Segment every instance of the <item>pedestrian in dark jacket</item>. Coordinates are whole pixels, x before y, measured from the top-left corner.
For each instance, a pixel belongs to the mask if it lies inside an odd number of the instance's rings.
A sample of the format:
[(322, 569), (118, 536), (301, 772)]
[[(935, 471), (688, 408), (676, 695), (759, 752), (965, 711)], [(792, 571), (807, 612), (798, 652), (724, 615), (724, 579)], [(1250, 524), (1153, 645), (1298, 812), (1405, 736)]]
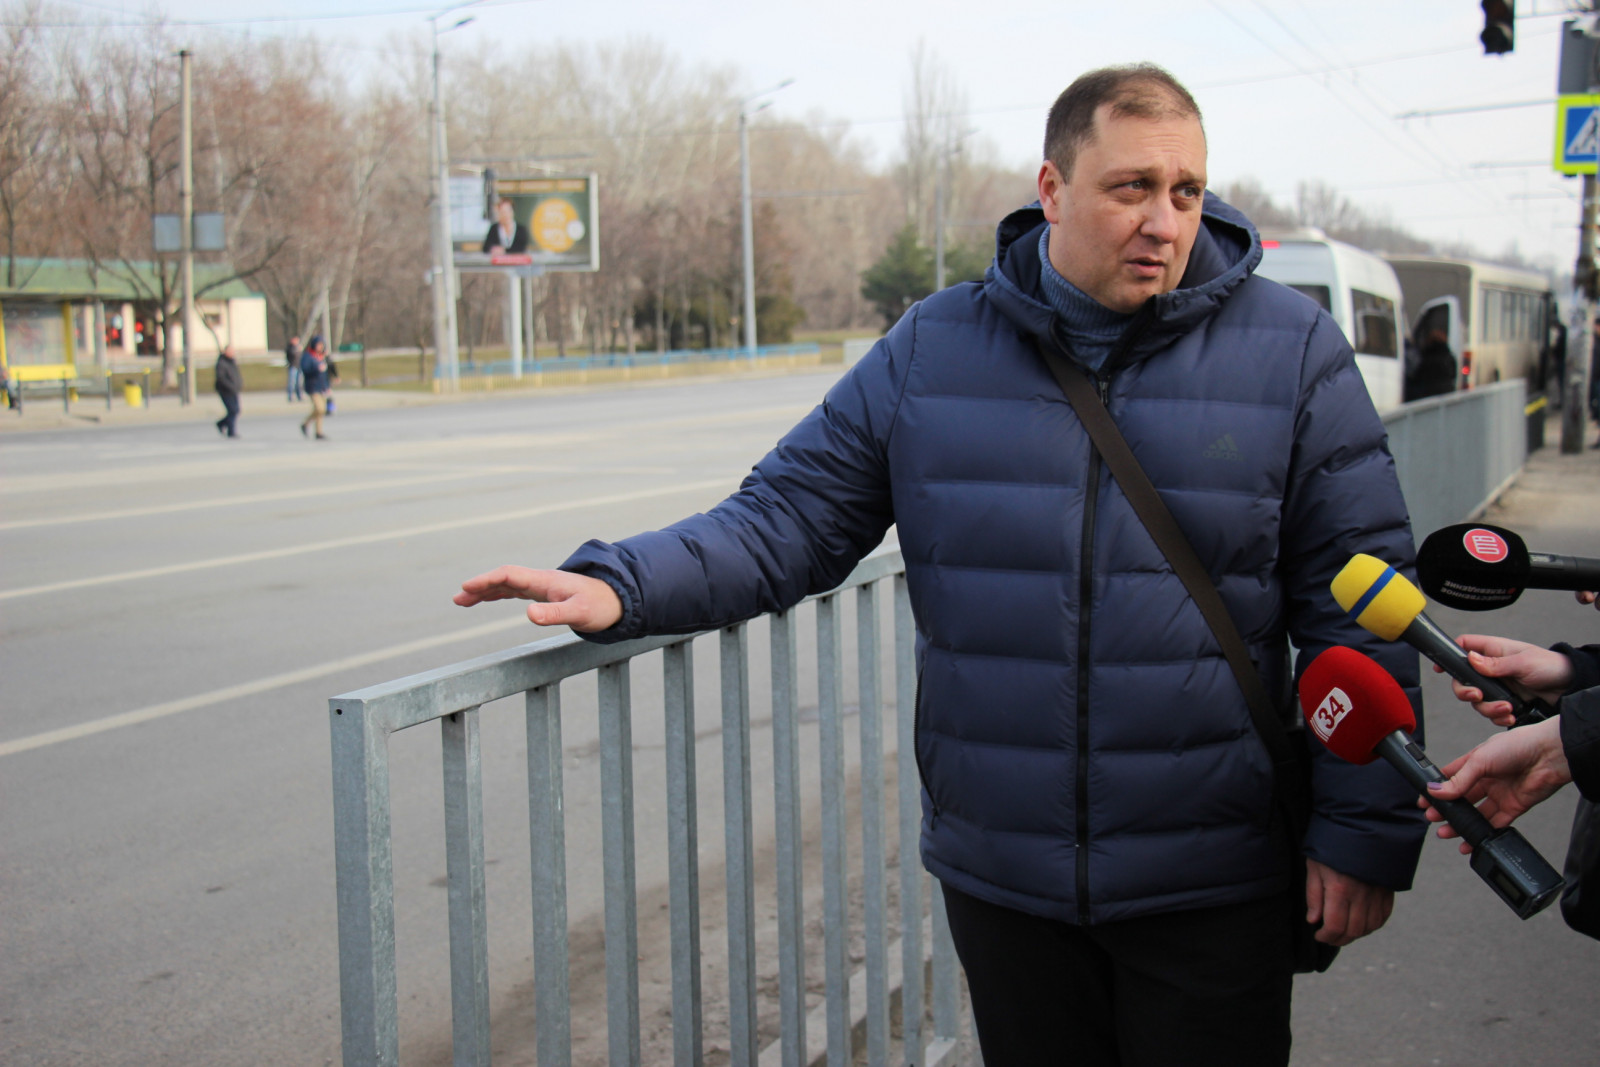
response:
[(1385, 767), (1347, 765), (1296, 732), (1312, 763), (1309, 830), (1294, 842), (1275, 829), (1272, 766), (1216, 639), (1095, 450), (1038, 349), (1053, 345), (1089, 377), (1215, 583), (1288, 723), (1293, 714), (1290, 639), (1306, 662), (1331, 644), (1353, 645), (1381, 661), (1419, 703), (1416, 654), (1367, 635), (1336, 606), (1328, 583), (1356, 552), (1367, 552), (1409, 571), (1414, 543), (1383, 430), (1340, 329), (1314, 303), (1254, 274), (1262, 244), (1247, 219), (1206, 192), (1206, 147), (1198, 109), (1187, 91), (1158, 67), (1093, 71), (1074, 82), (1051, 109), (1037, 203), (1005, 219), (985, 281), (952, 286), (914, 306), (754, 470), (737, 493), (706, 514), (613, 544), (589, 541), (556, 572), (506, 566), (464, 582), (457, 604), (522, 596), (534, 623), (567, 624), (597, 642), (712, 628), (787, 606), (832, 587), (895, 525), (918, 630), (915, 748), (923, 787), (922, 862), (940, 881), (987, 1063), (1287, 1064), (1293, 925), (1308, 917), (1325, 943), (1341, 946), (1380, 927), (1413, 874), (1425, 827), (1403, 782)]
[(226, 345), (222, 350), (217, 360), (214, 371), (214, 386), (225, 407), (225, 416), (215, 424), (220, 434), (232, 438), (237, 438), (236, 425), (240, 410), (239, 397), (243, 387), (242, 374), (235, 359), (232, 345)]
[(286, 399), (290, 402), (304, 398), (300, 365), (302, 354), (299, 336), (292, 336), (285, 347), (286, 385)]
[(314, 336), (309, 341), (301, 361), (301, 367), (304, 391), (311, 401), (311, 412), (300, 425), (302, 436), (308, 436), (308, 427), (315, 426), (315, 438), (319, 440), (326, 439), (323, 430), (323, 420), (327, 411), (327, 405), (331, 387), (329, 364), (325, 343), (320, 336)]

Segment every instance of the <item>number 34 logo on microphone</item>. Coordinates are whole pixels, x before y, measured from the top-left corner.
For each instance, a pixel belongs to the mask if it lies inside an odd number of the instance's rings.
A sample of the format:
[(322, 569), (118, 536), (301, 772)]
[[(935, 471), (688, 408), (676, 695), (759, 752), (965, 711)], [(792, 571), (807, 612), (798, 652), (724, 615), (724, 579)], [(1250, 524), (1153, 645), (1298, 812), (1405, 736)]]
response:
[(1352, 711), (1352, 701), (1343, 690), (1336, 686), (1331, 688), (1312, 714), (1306, 717), (1319, 739), (1327, 743), (1339, 724)]

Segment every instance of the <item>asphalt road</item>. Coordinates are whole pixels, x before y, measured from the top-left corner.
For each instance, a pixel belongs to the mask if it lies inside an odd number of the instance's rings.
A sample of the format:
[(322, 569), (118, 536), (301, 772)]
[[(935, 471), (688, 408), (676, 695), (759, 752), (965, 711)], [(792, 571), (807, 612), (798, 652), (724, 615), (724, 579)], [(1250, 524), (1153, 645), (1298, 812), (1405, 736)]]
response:
[[(458, 610), (448, 600), (460, 579), (504, 561), (553, 566), (586, 537), (620, 537), (714, 504), (833, 380), (828, 374), (500, 399), (392, 410), (348, 410), (329, 421), (330, 442), (306, 443), (294, 428), (302, 412), (270, 396), (248, 398), (239, 442), (221, 441), (204, 421), (13, 434), (0, 439), (0, 967), (0, 1062), (8, 1064), (323, 1064), (338, 1060), (338, 999), (326, 697), (535, 638), (513, 604)], [(1388, 929), (1346, 950), (1332, 971), (1297, 984), (1295, 1064), (1594, 1064), (1600, 1044), (1600, 945), (1568, 931), (1553, 910), (1519, 923), (1447, 843), (1430, 841), (1414, 891), (1403, 896)], [(417, 729), (392, 740), (398, 929), (405, 1062), (437, 1062), (449, 1032), (437, 733)], [(527, 834), (519, 714), (485, 711), (484, 736), (492, 971), (501, 1000), (526, 995)], [(1492, 519), (1520, 530), (1533, 548), (1600, 556), (1600, 453), (1563, 457), (1541, 453)], [(578, 683), (565, 716), (571, 880), (577, 888), (597, 880), (595, 733)], [(1432, 612), (1446, 629), (1499, 631), (1540, 641), (1598, 639), (1600, 615), (1558, 593), (1533, 594), (1492, 617)], [(1492, 730), (1430, 680), (1428, 749), (1441, 764)], [(714, 693), (702, 725), (703, 860), (715, 862), (719, 846)], [(1524, 819), (1524, 832), (1557, 864), (1564, 854), (1572, 797), (1564, 794)], [(649, 682), (636, 673), (636, 750), (660, 746)], [(641, 856), (641, 896), (652, 902), (663, 863)], [(658, 813), (641, 801), (638, 841), (659, 841)], [(592, 921), (599, 900), (575, 887), (574, 926)], [(636, 755), (648, 797), (656, 761)]]
[[(709, 506), (731, 490), (780, 433), (819, 400), (834, 375), (800, 375), (341, 413), (328, 423), (329, 442), (306, 442), (295, 429), (303, 409), (272, 396), (247, 397), (240, 441), (221, 440), (206, 421), (12, 434), (0, 442), (0, 916), (0, 1061), (9, 1064), (321, 1064), (337, 1060), (339, 1041), (327, 697), (537, 638), (515, 604), (459, 609), (448, 600), (463, 578), (507, 561), (554, 567), (587, 536), (617, 538)], [(393, 739), (395, 849), (404, 1049), (409, 1062), (433, 1062), (449, 1032), (437, 732), (418, 729)], [(483, 716), (491, 915), (528, 915), (524, 744), (517, 713)], [(598, 869), (593, 715), (567, 714), (566, 738), (575, 925), (599, 906), (580, 886)], [(495, 976), (525, 972), (526, 936), (495, 938)], [(635, 747), (660, 749), (659, 715), (639, 714)], [(661, 865), (641, 860), (640, 887), (650, 887)], [(642, 796), (659, 763), (639, 757)], [(717, 859), (721, 832), (706, 827), (706, 856)], [(660, 840), (642, 808), (639, 841)], [(715, 764), (715, 737), (703, 741), (702, 767)], [(716, 801), (717, 777), (704, 773), (701, 791)], [(644, 678), (636, 695), (647, 710), (651, 684)], [(570, 706), (584, 705), (584, 686), (575, 683)]]

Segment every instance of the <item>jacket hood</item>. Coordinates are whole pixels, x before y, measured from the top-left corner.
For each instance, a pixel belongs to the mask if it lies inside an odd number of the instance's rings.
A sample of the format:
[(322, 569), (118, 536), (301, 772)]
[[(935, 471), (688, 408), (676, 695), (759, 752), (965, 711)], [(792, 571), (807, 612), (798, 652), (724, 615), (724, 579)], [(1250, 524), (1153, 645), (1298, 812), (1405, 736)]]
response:
[[(1137, 310), (1135, 323), (1130, 326), (1131, 350), (1113, 357), (1118, 365), (1149, 356), (1211, 315), (1254, 270), (1263, 256), (1259, 233), (1242, 213), (1207, 191), (1202, 210), (1202, 221), (1179, 288), (1151, 298)], [(1043, 296), (1038, 248), (1040, 232), (1046, 222), (1041, 206), (1037, 201), (1008, 215), (997, 228), (997, 255), (985, 273), (984, 290), (1000, 310), (1027, 334), (1060, 340), (1055, 325), (1057, 316)]]

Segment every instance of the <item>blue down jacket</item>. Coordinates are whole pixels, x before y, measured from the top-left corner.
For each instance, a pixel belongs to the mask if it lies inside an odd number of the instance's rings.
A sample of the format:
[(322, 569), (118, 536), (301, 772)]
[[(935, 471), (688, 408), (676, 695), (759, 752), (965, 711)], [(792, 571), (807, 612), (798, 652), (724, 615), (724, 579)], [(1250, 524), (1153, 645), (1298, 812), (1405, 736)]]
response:
[[(1037, 246), (1043, 217), (1036, 204), (1005, 219), (985, 281), (954, 286), (919, 302), (754, 469), (738, 492), (708, 513), (612, 545), (591, 540), (563, 566), (612, 583), (625, 607), (622, 621), (598, 640), (696, 631), (783, 608), (836, 584), (897, 524), (918, 632), (917, 757), (924, 785), (923, 860), (932, 874), (969, 895), (1042, 916), (1085, 924), (1265, 897), (1287, 886), (1287, 852), (1271, 831), (1273, 773), (1240, 691), (1206, 623), (1104, 467), (1035, 347), (1033, 336), (1060, 329), (1040, 294)], [(1339, 328), (1307, 298), (1252, 274), (1262, 249), (1246, 218), (1208, 195), (1202, 227), (1180, 288), (1146, 302), (1102, 372), (1102, 394), (1120, 428), (1209, 571), (1287, 719), (1296, 723), (1286, 637), (1309, 659), (1331, 643), (1359, 647), (1386, 665), (1419, 703), (1417, 657), (1404, 646), (1377, 642), (1344, 616), (1329, 593), (1329, 580), (1358, 551), (1410, 568), (1414, 543), (1384, 433)], [(1304, 854), (1373, 884), (1408, 889), (1424, 833), (1415, 798), (1387, 765), (1344, 765), (1313, 740), (1313, 811)]]

